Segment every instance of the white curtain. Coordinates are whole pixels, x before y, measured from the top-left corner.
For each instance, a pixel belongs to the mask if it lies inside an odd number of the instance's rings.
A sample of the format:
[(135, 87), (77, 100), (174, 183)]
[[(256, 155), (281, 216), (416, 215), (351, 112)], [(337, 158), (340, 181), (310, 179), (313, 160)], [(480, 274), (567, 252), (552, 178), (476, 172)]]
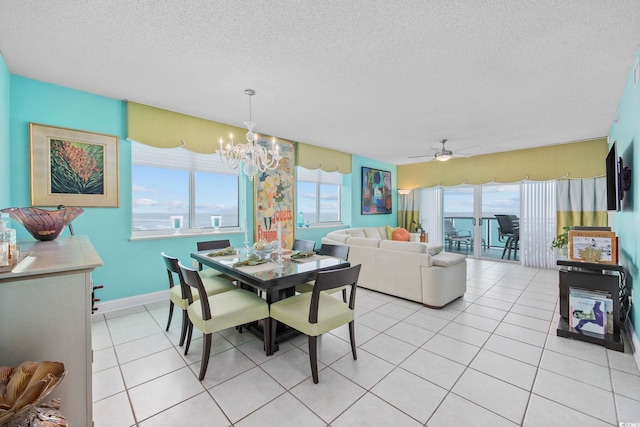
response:
[(443, 244), (443, 229), (442, 206), (442, 188), (436, 187), (430, 188), (420, 189), (419, 212), (420, 218), (424, 218), (426, 220), (423, 224), (428, 234), (428, 244), (441, 245)]
[(556, 269), (556, 253), (551, 247), (551, 243), (556, 235), (556, 181), (526, 181), (521, 184), (521, 208), (520, 231), (520, 248), (522, 265), (541, 268)]

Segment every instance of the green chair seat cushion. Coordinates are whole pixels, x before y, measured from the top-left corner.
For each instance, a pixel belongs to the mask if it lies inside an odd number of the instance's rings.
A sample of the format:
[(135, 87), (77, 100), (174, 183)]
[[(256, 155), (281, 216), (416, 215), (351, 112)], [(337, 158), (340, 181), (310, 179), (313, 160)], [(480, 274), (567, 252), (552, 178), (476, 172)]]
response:
[(206, 268), (200, 271), (199, 272), (200, 276), (202, 279), (206, 278), (219, 276), (223, 273), (219, 271), (211, 268)]
[[(210, 277), (208, 278), (202, 278), (202, 281), (208, 296), (214, 295), (238, 289), (235, 285), (228, 280), (221, 277)], [(184, 310), (188, 308), (189, 304), (187, 299), (183, 299), (180, 286), (173, 286), (170, 290), (170, 299), (175, 305)], [(200, 297), (197, 289), (191, 287), (192, 294), (194, 301), (197, 301)]]
[(311, 323), (308, 321), (309, 317), (310, 303), (312, 292), (307, 292), (273, 303), (270, 307), (270, 314), (273, 319), (286, 324), (303, 333), (310, 336), (318, 336), (354, 320), (354, 312), (345, 303), (326, 293), (321, 292), (319, 298), (319, 310), (317, 323)]
[(212, 318), (208, 320), (203, 320), (202, 315), (202, 306), (200, 301), (195, 301), (189, 306), (187, 310), (189, 318), (194, 326), (206, 334), (215, 332), (269, 317), (269, 307), (266, 301), (250, 291), (237, 288), (233, 290), (208, 297)]
[(237, 280), (217, 270), (211, 268), (207, 268), (200, 271), (199, 272), (201, 279), (204, 280), (209, 278), (218, 277), (226, 279), (232, 282)]
[(295, 291), (299, 293), (303, 293), (312, 292), (314, 284), (314, 281), (310, 281), (305, 283), (297, 285), (296, 284)]

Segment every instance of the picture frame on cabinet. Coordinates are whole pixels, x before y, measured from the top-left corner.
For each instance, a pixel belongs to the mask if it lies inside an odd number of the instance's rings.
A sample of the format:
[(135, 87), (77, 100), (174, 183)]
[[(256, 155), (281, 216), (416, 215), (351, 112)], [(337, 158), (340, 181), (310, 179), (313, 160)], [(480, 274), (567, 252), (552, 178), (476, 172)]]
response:
[(46, 206), (119, 207), (119, 180), (118, 147), (119, 140), (117, 136), (34, 123), (29, 123), (30, 143), (31, 187), (31, 206)]
[(596, 230), (591, 231), (583, 230), (573, 230), (569, 232), (569, 260), (598, 263), (617, 264), (617, 239), (615, 233), (610, 231)]

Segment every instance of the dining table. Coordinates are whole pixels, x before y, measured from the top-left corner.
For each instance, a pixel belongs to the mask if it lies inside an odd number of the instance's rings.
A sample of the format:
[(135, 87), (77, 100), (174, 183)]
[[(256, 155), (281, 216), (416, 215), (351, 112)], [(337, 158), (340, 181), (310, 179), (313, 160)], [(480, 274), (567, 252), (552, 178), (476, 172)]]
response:
[[(295, 287), (300, 284), (314, 280), (319, 272), (342, 268), (351, 266), (348, 261), (337, 257), (315, 254), (302, 258), (297, 258), (292, 251), (274, 252), (265, 257), (266, 262), (255, 265), (242, 265), (255, 258), (250, 258), (252, 253), (241, 248), (236, 248), (236, 254), (218, 255), (219, 251), (205, 250), (191, 253), (191, 257), (203, 265), (210, 267), (236, 280), (239, 286), (257, 293), (263, 292), (267, 303), (271, 304), (282, 299), (295, 295)], [(265, 351), (269, 356), (278, 350), (278, 344), (297, 334), (297, 331), (279, 322), (276, 332), (275, 348), (271, 348), (269, 343)], [(248, 325), (250, 331), (263, 339), (265, 325), (261, 321)]]

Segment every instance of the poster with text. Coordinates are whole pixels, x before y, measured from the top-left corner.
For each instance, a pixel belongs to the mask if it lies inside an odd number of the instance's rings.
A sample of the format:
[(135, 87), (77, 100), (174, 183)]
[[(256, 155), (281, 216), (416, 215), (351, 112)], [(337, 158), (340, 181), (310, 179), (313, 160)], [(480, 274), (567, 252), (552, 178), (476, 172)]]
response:
[(277, 168), (257, 173), (254, 180), (255, 235), (256, 241), (263, 240), (269, 242), (277, 241), (280, 232), (281, 244), (282, 249), (291, 249), (294, 238), (294, 168), (295, 155), (293, 143), (285, 140), (260, 137), (256, 143), (271, 151), (276, 143), (281, 157)]

